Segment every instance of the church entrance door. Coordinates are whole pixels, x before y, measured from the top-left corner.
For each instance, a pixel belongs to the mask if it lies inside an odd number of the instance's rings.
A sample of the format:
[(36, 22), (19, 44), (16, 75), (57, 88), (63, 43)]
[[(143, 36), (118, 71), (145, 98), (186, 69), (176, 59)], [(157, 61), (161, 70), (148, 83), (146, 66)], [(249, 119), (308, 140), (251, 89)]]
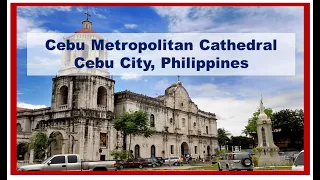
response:
[(189, 154), (189, 148), (187, 143), (185, 142), (184, 141), (181, 145), (181, 155), (185, 156), (185, 155)]

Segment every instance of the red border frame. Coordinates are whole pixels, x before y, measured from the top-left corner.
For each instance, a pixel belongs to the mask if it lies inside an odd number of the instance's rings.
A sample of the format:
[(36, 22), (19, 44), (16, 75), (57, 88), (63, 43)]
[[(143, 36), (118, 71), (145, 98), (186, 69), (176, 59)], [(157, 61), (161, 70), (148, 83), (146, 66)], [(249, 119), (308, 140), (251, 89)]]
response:
[[(310, 175), (310, 4), (308, 3), (11, 3), (11, 79), (11, 174), (14, 175), (86, 175), (216, 175), (291, 175)], [(246, 172), (242, 171), (236, 172), (202, 171), (173, 170), (159, 171), (152, 170), (138, 171), (95, 172), (88, 171), (60, 172), (21, 172), (17, 171), (16, 154), (16, 145), (17, 141), (16, 136), (17, 94), (17, 6), (303, 6), (304, 8), (304, 116), (305, 114), (304, 123), (304, 145), (305, 157), (304, 155), (305, 164), (304, 171), (299, 172), (295, 171), (258, 171)]]

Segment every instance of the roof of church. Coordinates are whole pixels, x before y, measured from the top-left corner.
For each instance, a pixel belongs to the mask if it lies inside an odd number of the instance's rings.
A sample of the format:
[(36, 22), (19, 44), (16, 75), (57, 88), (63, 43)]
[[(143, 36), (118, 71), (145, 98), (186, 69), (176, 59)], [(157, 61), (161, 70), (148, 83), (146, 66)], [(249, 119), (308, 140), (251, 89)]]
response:
[(94, 30), (87, 28), (83, 28), (74, 32), (77, 33), (98, 33), (94, 31)]
[(27, 110), (29, 109), (25, 108), (17, 107), (17, 111)]

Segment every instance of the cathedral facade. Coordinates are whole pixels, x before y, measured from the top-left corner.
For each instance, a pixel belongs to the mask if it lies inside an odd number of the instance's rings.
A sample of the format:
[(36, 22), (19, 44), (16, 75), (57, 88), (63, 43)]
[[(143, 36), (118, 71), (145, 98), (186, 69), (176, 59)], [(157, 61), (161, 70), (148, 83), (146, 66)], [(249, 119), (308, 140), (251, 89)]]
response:
[[(217, 121), (215, 113), (201, 111), (191, 99), (187, 91), (179, 80), (165, 90), (164, 95), (156, 97), (151, 97), (129, 91), (114, 92), (115, 81), (110, 76), (108, 72), (95, 70), (87, 72), (82, 75), (73, 67), (71, 60), (82, 52), (69, 52), (65, 51), (62, 55), (62, 60), (61, 69), (58, 74), (53, 80), (52, 90), (51, 107), (33, 110), (25, 109), (17, 111), (17, 160), (31, 163), (35, 160), (33, 150), (26, 149), (26, 145), (35, 134), (39, 132), (43, 132), (49, 136), (54, 137), (56, 140), (48, 149), (50, 155), (69, 153), (79, 154), (84, 160), (105, 160), (112, 159), (111, 151), (122, 147), (122, 139), (121, 134), (114, 129), (112, 124), (112, 120), (119, 117), (123, 112), (133, 112), (139, 110), (143, 110), (148, 114), (151, 126), (156, 129), (156, 133), (152, 136), (148, 138), (138, 136), (132, 137), (131, 148), (135, 157), (147, 158), (152, 156), (161, 157), (169, 157), (190, 154), (194, 157), (206, 158), (213, 154), (218, 146), (217, 135)], [(100, 36), (92, 30), (92, 22), (87, 19), (81, 23), (83, 28), (73, 34), (71, 38), (84, 40)], [(100, 51), (98, 52), (84, 51), (82, 55), (88, 58), (98, 56), (103, 59), (106, 59), (106, 53)], [(77, 76), (72, 74), (77, 72)]]

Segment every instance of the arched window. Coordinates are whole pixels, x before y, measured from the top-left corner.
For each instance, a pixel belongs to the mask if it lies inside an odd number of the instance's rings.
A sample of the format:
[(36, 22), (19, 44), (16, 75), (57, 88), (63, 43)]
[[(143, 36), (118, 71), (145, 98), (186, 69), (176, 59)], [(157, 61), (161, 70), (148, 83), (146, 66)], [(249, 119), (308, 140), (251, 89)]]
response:
[(17, 123), (17, 132), (22, 132), (22, 128), (20, 123)]
[(267, 146), (266, 139), (265, 130), (262, 126), (261, 130), (263, 143), (263, 146)]
[(208, 126), (206, 126), (206, 134), (209, 134), (208, 130)]
[(151, 157), (155, 157), (156, 155), (156, 154), (155, 151), (156, 153), (155, 147), (153, 144), (151, 147)]
[(85, 48), (82, 53), (82, 58), (87, 59), (89, 54), (89, 46), (86, 44), (85, 43)]
[(104, 106), (106, 106), (107, 102), (107, 92), (106, 88), (101, 86), (101, 87), (98, 88), (97, 97), (97, 105)]
[(152, 113), (150, 116), (150, 127), (155, 127), (155, 122), (154, 115)]
[(61, 87), (59, 91), (59, 105), (66, 105), (68, 102), (68, 87), (64, 85), (64, 86)]
[(134, 154), (135, 158), (140, 158), (140, 146), (139, 145), (135, 145), (135, 149)]

